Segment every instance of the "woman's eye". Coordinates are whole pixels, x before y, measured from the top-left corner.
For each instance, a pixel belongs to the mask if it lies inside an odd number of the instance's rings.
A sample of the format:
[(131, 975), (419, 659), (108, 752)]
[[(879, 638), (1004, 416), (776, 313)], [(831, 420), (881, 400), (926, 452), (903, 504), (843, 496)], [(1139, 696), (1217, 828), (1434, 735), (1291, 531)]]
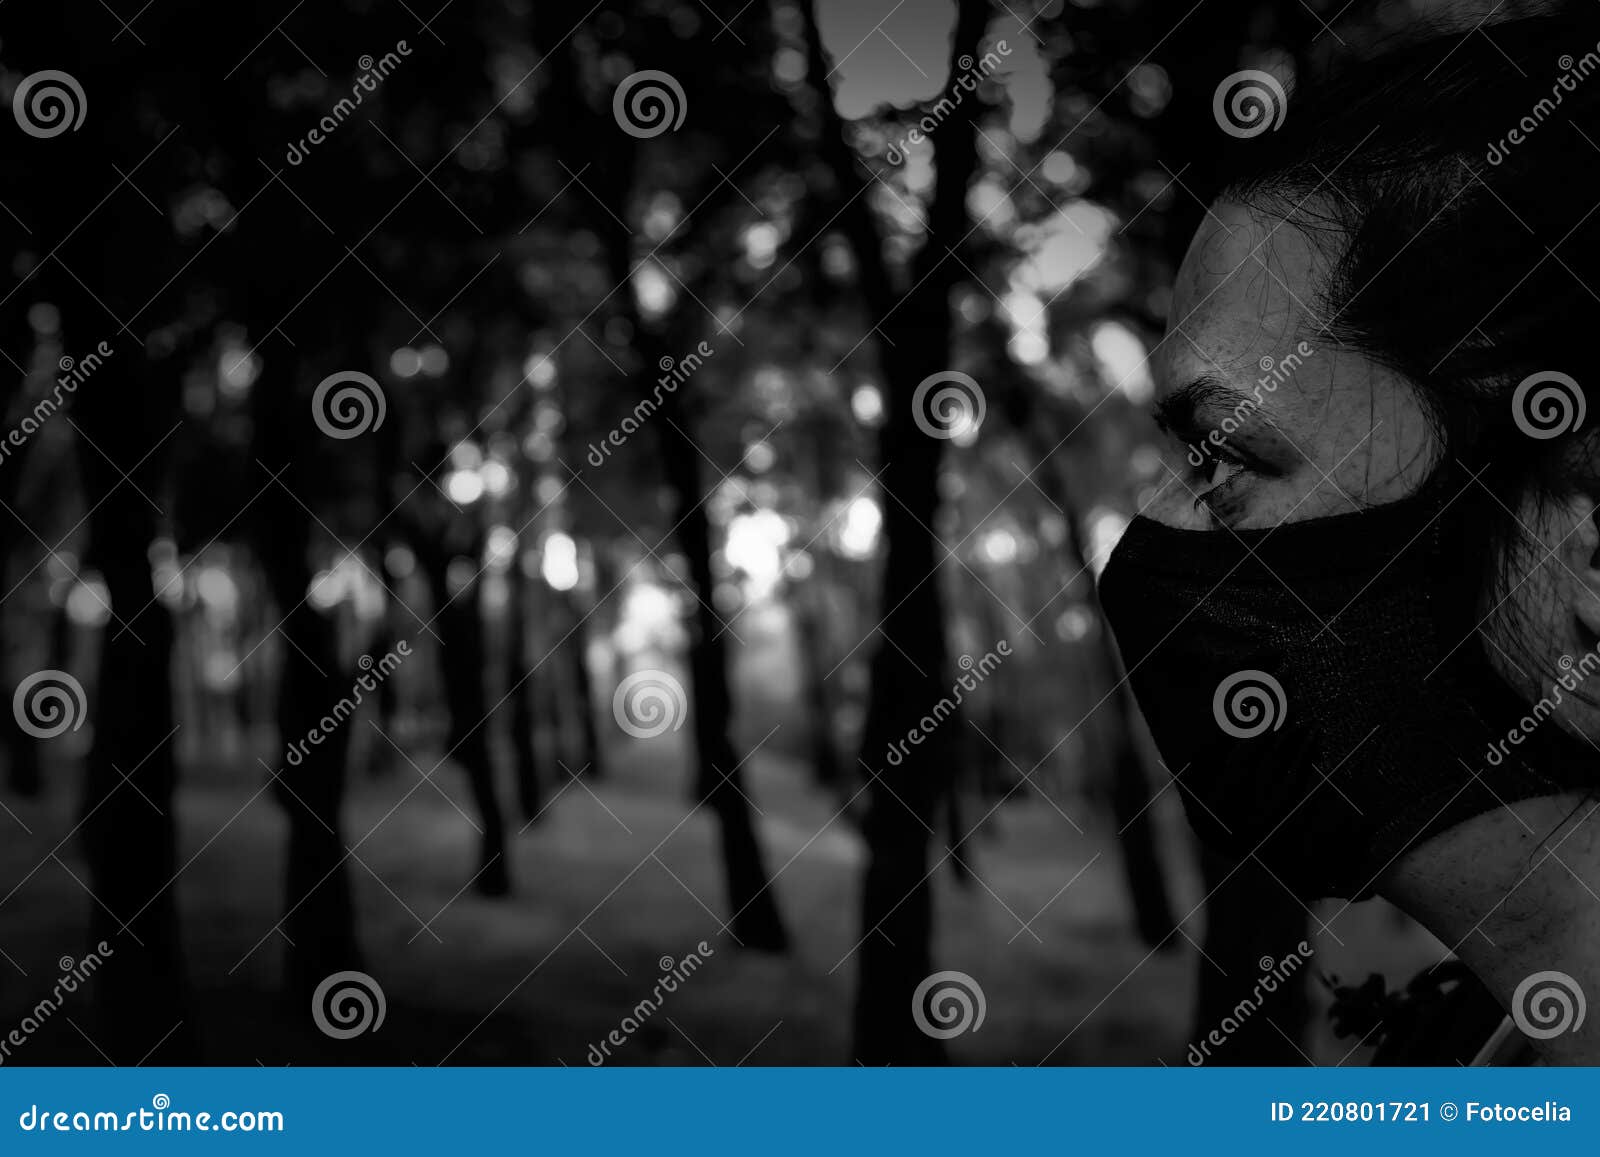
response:
[(1236, 460), (1218, 458), (1213, 460), (1206, 478), (1206, 485), (1211, 488), (1218, 487), (1230, 481), (1245, 469), (1244, 465)]
[(1226, 484), (1244, 470), (1244, 464), (1236, 458), (1220, 455), (1213, 450), (1198, 461), (1195, 460), (1197, 455), (1191, 454), (1190, 461), (1199, 490), (1203, 492)]
[(1193, 503), (1196, 509), (1204, 508), (1219, 524), (1225, 525), (1239, 514), (1240, 496), (1236, 495), (1234, 484), (1250, 474), (1250, 468), (1238, 459), (1213, 455), (1199, 469), (1201, 481)]

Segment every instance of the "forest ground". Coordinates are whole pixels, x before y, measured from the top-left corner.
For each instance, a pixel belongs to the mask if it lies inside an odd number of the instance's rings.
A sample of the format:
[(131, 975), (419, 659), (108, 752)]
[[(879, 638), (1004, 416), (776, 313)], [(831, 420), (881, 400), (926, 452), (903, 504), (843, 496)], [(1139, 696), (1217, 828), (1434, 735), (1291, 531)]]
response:
[[(438, 753), (395, 754), (382, 775), (352, 774), (346, 818), (361, 943), (388, 1002), (381, 1030), (347, 1041), (332, 1040), (276, 995), (284, 944), (275, 927), (286, 826), (265, 782), (271, 735), (229, 757), (188, 754), (179, 795), (179, 897), (201, 1041), (209, 1064), (586, 1064), (587, 1053), (654, 989), (663, 956), (679, 961), (703, 939), (715, 952), (612, 1057), (622, 1064), (848, 1064), (862, 843), (838, 796), (817, 787), (795, 749), (770, 730), (801, 727), (778, 703), (761, 700), (785, 656), (759, 647), (742, 659), (740, 736), (759, 747), (746, 766), (768, 865), (794, 947), (786, 958), (741, 951), (719, 929), (724, 910), (713, 819), (687, 802), (686, 731), (648, 741), (609, 737), (606, 778), (551, 783), (543, 816), (512, 843), (514, 895), (491, 901), (466, 888), (477, 854), (467, 789), (450, 764), (422, 783)], [(949, 1042), (954, 1062), (977, 1064), (1184, 1064), (1201, 916), (1192, 917), (1174, 951), (1152, 952), (1135, 934), (1111, 820), (1069, 793), (1051, 800), (1025, 785), (987, 823), (972, 856), (981, 883), (960, 886), (948, 864), (936, 871), (937, 968), (966, 971), (982, 985), (988, 1011), (981, 1029)], [(59, 957), (80, 957), (87, 945), (88, 872), (75, 838), (78, 760), (47, 762), (47, 792), (37, 801), (0, 797), (15, 818), (0, 813), (0, 896), (16, 887), (0, 908), (0, 1032), (19, 1022), (55, 982)], [(1438, 957), (1436, 946), (1379, 905), (1347, 910), (1318, 941), (1314, 967), (1354, 980), (1379, 970), (1397, 984)], [(103, 1063), (86, 989), (70, 999), (7, 1063)], [(1175, 801), (1156, 804), (1179, 913), (1200, 901)], [(1310, 1052), (1319, 1063), (1362, 1062), (1318, 1017)], [(970, 802), (967, 823), (989, 808)]]

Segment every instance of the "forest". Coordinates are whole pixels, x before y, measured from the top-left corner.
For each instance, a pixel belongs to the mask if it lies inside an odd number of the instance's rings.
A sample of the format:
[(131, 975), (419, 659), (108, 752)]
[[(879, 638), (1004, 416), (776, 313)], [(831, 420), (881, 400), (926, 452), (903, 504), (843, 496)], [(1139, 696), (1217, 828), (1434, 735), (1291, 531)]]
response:
[[(1244, 73), (1277, 85), (1438, 5), (1236, 0), (580, 0), (64, 3), (15, 0), (0, 9), (3, 126), (0, 501), (6, 725), (0, 732), (0, 1033), (4, 1064), (1196, 1064), (1277, 1064), (1336, 1063), (1373, 1047), (1383, 994), (1438, 957), (1428, 936), (1382, 904), (1305, 906), (1261, 868), (1200, 853), (1129, 693), (1093, 587), (1110, 546), (1161, 473), (1147, 358), (1162, 334), (1171, 282), (1227, 151), (1250, 143), (1218, 118), (1224, 80)], [(1264, 972), (1283, 979), (1249, 1016), (1238, 1012)]]

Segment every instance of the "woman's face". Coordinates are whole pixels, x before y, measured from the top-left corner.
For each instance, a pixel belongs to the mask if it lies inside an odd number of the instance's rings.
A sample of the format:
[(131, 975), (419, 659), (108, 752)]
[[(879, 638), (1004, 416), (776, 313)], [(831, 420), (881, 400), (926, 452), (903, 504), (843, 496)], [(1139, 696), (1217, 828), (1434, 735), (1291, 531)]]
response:
[[(1443, 451), (1412, 383), (1367, 355), (1323, 337), (1336, 319), (1321, 298), (1329, 261), (1297, 226), (1224, 201), (1214, 206), (1190, 246), (1175, 283), (1168, 333), (1153, 354), (1158, 420), (1169, 435), (1168, 472), (1144, 515), (1185, 529), (1254, 529), (1339, 514), (1394, 501), (1417, 490)], [(1563, 655), (1578, 657), (1600, 640), (1600, 548), (1594, 502), (1580, 497), (1567, 504), (1504, 503), (1520, 523), (1506, 579), (1482, 593), (1484, 653), (1503, 678), (1533, 701), (1547, 690)], [(1554, 714), (1571, 730), (1600, 735), (1600, 688), (1563, 701)]]
[(1321, 336), (1332, 320), (1318, 299), (1327, 263), (1297, 228), (1226, 202), (1214, 207), (1189, 248), (1175, 284), (1169, 330), (1153, 357), (1159, 419), (1171, 437), (1170, 473), (1159, 497), (1143, 513), (1173, 527), (1251, 529), (1342, 513), (1398, 499), (1419, 487), (1435, 454), (1435, 441), (1414, 391), (1400, 376), (1360, 353), (1336, 347)]

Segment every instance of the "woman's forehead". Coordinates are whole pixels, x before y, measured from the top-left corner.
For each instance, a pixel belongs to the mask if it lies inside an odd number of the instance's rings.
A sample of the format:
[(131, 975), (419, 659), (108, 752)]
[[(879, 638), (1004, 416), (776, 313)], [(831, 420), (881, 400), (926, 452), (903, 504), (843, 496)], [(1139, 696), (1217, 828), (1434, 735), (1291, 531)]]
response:
[[(1191, 244), (1175, 283), (1168, 329), (1152, 358), (1158, 394), (1163, 399), (1205, 380), (1209, 397), (1227, 409), (1226, 398), (1248, 399), (1249, 412), (1288, 440), (1313, 477), (1331, 482), (1347, 495), (1380, 502), (1410, 491), (1431, 461), (1435, 446), (1418, 394), (1403, 376), (1361, 350), (1328, 337), (1333, 318), (1322, 292), (1330, 269), (1326, 253), (1295, 225), (1227, 202), (1214, 206)], [(1318, 503), (1294, 504), (1301, 517), (1319, 512)]]
[(1167, 333), (1157, 349), (1155, 370), (1159, 389), (1165, 394), (1205, 375), (1248, 388), (1258, 378), (1263, 358), (1277, 362), (1306, 340), (1315, 343), (1319, 329), (1319, 286), (1328, 264), (1300, 230), (1277, 219), (1268, 218), (1235, 203), (1222, 202), (1212, 208), (1192, 241), (1175, 283)]

